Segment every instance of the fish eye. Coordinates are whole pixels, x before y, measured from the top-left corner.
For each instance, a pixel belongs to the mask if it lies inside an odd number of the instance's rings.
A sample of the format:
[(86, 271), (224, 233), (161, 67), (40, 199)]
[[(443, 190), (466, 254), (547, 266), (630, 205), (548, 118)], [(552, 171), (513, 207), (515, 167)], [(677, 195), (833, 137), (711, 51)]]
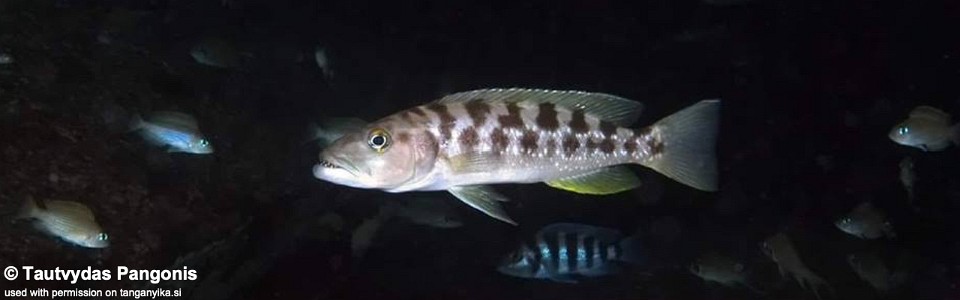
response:
[(108, 235), (105, 233), (99, 233), (97, 236), (97, 240), (102, 241), (107, 241), (108, 239)]
[(204, 139), (202, 139), (199, 141), (199, 145), (205, 147), (209, 145), (208, 141)]
[(378, 152), (384, 152), (390, 145), (390, 135), (384, 129), (378, 128), (371, 131), (368, 141), (368, 144), (370, 147)]
[(909, 128), (906, 126), (900, 126), (898, 129), (898, 134), (901, 135), (905, 135), (909, 133)]

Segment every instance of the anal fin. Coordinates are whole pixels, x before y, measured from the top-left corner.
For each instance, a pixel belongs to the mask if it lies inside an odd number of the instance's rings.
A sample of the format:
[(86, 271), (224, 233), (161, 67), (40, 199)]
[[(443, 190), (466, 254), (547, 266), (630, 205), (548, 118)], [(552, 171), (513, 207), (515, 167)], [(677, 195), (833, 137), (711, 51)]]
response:
[(604, 195), (613, 194), (633, 189), (640, 186), (640, 180), (629, 168), (622, 166), (605, 168), (580, 175), (548, 181), (544, 183), (554, 188), (582, 194), (599, 195)]
[(500, 205), (499, 202), (505, 202), (510, 200), (488, 186), (478, 185), (472, 186), (456, 186), (447, 190), (460, 200), (470, 206), (481, 211), (489, 216), (513, 225), (518, 225), (515, 221), (510, 218)]

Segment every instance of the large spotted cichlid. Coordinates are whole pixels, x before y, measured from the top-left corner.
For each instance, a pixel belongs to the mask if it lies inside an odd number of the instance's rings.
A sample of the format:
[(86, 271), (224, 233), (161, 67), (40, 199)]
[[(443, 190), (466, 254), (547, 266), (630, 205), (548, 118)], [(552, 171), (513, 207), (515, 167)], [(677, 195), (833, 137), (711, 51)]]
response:
[(544, 182), (553, 187), (578, 193), (600, 195), (617, 193), (639, 187), (640, 181), (624, 164), (641, 164), (682, 183), (704, 191), (717, 191), (718, 180), (715, 153), (720, 107), (720, 100), (703, 100), (642, 129), (629, 128), (637, 119), (642, 108), (642, 103), (607, 94), (583, 92), (511, 88), (475, 90), (448, 95), (434, 102), (404, 110), (347, 132), (320, 153), (320, 162), (313, 167), (314, 177), (347, 186), (397, 192), (446, 190), (467, 204), (499, 220), (516, 224), (499, 205), (508, 198), (489, 188), (490, 184)]

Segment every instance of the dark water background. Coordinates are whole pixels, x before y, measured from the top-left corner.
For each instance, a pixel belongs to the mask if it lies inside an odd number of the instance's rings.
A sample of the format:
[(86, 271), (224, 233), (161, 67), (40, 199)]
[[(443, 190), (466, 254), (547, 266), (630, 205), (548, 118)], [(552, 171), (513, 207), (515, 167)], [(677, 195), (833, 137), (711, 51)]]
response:
[[(778, 232), (787, 232), (807, 265), (835, 288), (837, 299), (881, 299), (846, 263), (846, 255), (860, 251), (877, 251), (889, 265), (904, 265), (913, 276), (885, 299), (960, 299), (960, 223), (960, 162), (956, 147), (932, 154), (894, 144), (885, 134), (913, 108), (924, 103), (954, 114), (960, 113), (960, 1), (795, 1), (757, 0), (731, 5), (713, 5), (696, 1), (233, 1), (226, 6), (219, 1), (0, 1), (0, 50), (15, 57), (15, 64), (0, 66), (0, 151), (0, 209), (13, 215), (23, 196), (80, 200), (92, 207), (115, 243), (107, 250), (80, 249), (42, 235), (20, 221), (0, 227), (0, 264), (71, 268), (127, 266), (148, 269), (185, 265), (199, 269), (202, 282), (172, 282), (160, 286), (185, 289), (193, 299), (815, 299), (812, 293), (778, 274), (776, 265), (762, 254), (757, 243)], [(457, 229), (439, 229), (389, 222), (363, 260), (350, 258), (349, 231), (374, 213), (381, 202), (446, 194), (393, 194), (340, 187), (314, 179), (309, 171), (317, 156), (316, 146), (302, 143), (308, 124), (326, 116), (354, 116), (369, 120), (458, 91), (491, 87), (522, 87), (605, 92), (645, 103), (639, 126), (647, 124), (704, 98), (723, 98), (719, 152), (721, 192), (705, 194), (638, 167), (644, 186), (635, 191), (604, 197), (576, 195), (537, 185), (503, 185), (496, 188), (514, 200), (506, 208), (522, 225), (514, 228), (457, 203), (467, 225)], [(498, 275), (494, 266), (504, 254), (543, 225), (563, 220), (670, 236), (651, 245), (669, 268), (648, 274), (640, 269), (574, 286)], [(132, 114), (164, 109), (194, 114), (218, 151), (210, 156), (171, 155), (147, 146), (118, 126)], [(686, 265), (702, 253), (717, 251), (742, 260), (763, 296), (741, 288), (708, 284), (686, 271)], [(894, 240), (861, 241), (837, 230), (832, 222), (866, 200), (887, 212), (899, 236)], [(199, 39), (212, 36), (233, 40), (247, 55), (239, 69), (227, 71), (195, 63), (188, 52)], [(907, 155), (917, 161), (917, 210), (912, 209), (898, 180), (898, 162)], [(156, 286), (125, 281), (69, 283), (3, 282), (1, 287), (124, 288)], [(331, 210), (345, 217), (345, 231), (319, 235), (315, 220)], [(327, 46), (335, 75), (327, 79), (313, 61), (313, 48)], [(101, 31), (113, 37), (110, 45), (96, 42)], [(677, 232), (661, 229), (673, 221), (680, 225)]]

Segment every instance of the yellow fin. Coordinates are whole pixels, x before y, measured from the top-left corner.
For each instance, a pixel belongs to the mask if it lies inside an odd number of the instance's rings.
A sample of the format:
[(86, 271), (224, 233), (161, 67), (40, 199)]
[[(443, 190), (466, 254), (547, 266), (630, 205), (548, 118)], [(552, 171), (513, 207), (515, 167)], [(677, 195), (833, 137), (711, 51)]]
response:
[(553, 180), (544, 183), (554, 188), (582, 194), (599, 195), (607, 195), (621, 192), (636, 188), (640, 186), (640, 180), (635, 174), (625, 166), (605, 168), (581, 175)]

